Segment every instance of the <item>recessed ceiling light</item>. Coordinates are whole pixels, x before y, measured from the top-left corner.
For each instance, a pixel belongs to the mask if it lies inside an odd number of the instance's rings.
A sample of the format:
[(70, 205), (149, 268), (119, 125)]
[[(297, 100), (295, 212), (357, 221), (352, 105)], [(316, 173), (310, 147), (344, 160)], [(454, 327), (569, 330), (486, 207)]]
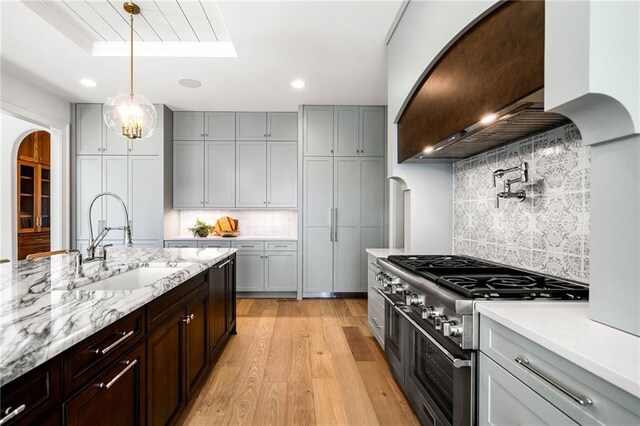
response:
[(482, 124), (489, 124), (494, 122), (499, 117), (495, 114), (489, 114), (485, 116), (480, 120), (481, 125)]
[(182, 79), (178, 82), (183, 86), (189, 88), (198, 88), (202, 85), (200, 81), (193, 79)]
[(297, 89), (301, 89), (305, 87), (306, 87), (306, 82), (302, 80), (298, 79), (296, 80), (294, 80), (291, 84), (292, 87)]
[(86, 79), (81, 79), (80, 82), (83, 86), (90, 87), (96, 87), (97, 85), (97, 83), (93, 80), (85, 78)]

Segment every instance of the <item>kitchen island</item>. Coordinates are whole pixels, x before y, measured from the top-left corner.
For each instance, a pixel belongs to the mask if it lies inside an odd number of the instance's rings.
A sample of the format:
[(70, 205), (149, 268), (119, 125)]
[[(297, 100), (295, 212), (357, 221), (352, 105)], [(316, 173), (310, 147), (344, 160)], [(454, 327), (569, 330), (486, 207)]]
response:
[[(76, 268), (74, 255), (63, 255), (0, 266), (0, 377), (2, 388), (2, 418), (13, 415), (8, 423), (83, 424), (89, 415), (107, 415), (116, 403), (130, 409), (120, 409), (116, 422), (132, 420), (136, 423), (165, 423), (177, 420), (187, 401), (230, 335), (235, 333), (235, 249), (142, 249), (113, 247), (107, 249), (107, 260), (84, 263), (81, 271)], [(162, 386), (154, 386), (159, 376), (163, 376)]]

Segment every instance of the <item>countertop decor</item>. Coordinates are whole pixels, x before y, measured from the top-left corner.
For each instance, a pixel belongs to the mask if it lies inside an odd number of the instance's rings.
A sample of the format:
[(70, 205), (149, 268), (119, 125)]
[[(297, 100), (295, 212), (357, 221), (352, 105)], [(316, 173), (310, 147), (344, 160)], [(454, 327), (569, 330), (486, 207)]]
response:
[(209, 225), (205, 222), (198, 219), (193, 227), (187, 229), (192, 233), (194, 237), (199, 237), (203, 238), (208, 236), (212, 227), (213, 226)]
[[(237, 249), (194, 249), (152, 249), (113, 247), (108, 249), (107, 271), (99, 271), (99, 261), (84, 264), (84, 278), (75, 280), (74, 255), (65, 255), (0, 265), (0, 384), (7, 383), (48, 360), (105, 327), (235, 253)], [(161, 267), (180, 267), (178, 271), (148, 285), (132, 290), (83, 290), (83, 286), (151, 264)]]

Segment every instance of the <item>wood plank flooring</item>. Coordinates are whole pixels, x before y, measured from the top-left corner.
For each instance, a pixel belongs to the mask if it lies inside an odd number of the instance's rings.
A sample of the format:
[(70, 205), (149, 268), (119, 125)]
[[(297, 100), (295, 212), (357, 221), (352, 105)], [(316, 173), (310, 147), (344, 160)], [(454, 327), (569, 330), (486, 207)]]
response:
[(267, 299), (239, 299), (238, 304), (237, 335), (232, 337), (199, 393), (188, 406), (180, 422), (185, 425), (419, 425), (418, 421), (405, 399), (388, 367), (384, 354), (367, 327), (367, 299), (311, 299), (302, 301)]

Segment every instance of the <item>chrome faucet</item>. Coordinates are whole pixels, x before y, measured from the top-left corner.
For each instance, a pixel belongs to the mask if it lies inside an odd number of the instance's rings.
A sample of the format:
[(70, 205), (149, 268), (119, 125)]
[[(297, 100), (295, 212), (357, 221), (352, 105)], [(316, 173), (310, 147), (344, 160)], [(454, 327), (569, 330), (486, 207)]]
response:
[[(95, 253), (96, 249), (105, 238), (109, 231), (114, 230), (122, 230), (124, 235), (124, 242), (128, 247), (132, 247), (132, 231), (126, 206), (122, 199), (116, 194), (109, 192), (103, 192), (96, 195), (92, 200), (89, 207), (89, 237), (90, 235), (89, 245), (87, 248), (87, 259), (84, 261), (90, 261), (96, 259)], [(98, 235), (94, 238), (92, 219), (92, 209), (95, 201), (104, 196), (109, 196), (115, 198), (120, 204), (124, 212), (125, 218), (125, 222), (124, 226), (118, 227), (106, 227), (102, 228)], [(103, 254), (101, 258), (96, 258), (103, 261), (103, 267), (106, 261), (106, 249), (109, 245), (103, 247)]]
[(498, 169), (493, 172), (493, 184), (496, 188), (496, 178), (501, 178), (506, 174), (516, 172), (520, 173), (519, 177), (511, 179), (506, 179), (504, 182), (504, 192), (499, 192), (496, 196), (496, 208), (499, 208), (500, 199), (516, 198), (520, 201), (524, 201), (526, 198), (526, 193), (524, 189), (513, 192), (511, 189), (511, 185), (515, 183), (524, 183), (528, 182), (528, 162), (522, 162), (518, 165), (507, 169)]

